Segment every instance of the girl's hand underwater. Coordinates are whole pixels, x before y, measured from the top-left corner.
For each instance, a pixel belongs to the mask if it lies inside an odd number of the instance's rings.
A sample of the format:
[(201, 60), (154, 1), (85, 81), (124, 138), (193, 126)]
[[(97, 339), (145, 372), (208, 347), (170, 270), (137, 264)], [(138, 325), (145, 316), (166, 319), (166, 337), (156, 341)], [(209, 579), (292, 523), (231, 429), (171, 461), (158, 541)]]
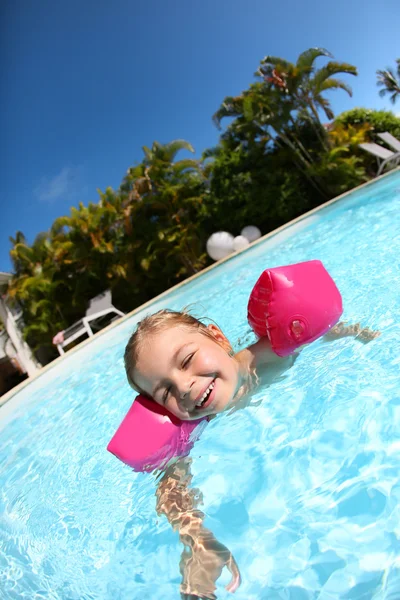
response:
[(325, 334), (324, 338), (328, 340), (331, 339), (331, 340), (346, 337), (353, 337), (362, 342), (363, 343), (367, 343), (380, 336), (380, 331), (372, 330), (366, 327), (364, 328), (361, 327), (360, 322), (353, 325), (348, 325), (344, 322), (340, 322), (333, 327)]
[(240, 572), (237, 564), (229, 549), (217, 540), (211, 531), (203, 526), (204, 514), (197, 508), (202, 501), (202, 495), (199, 489), (190, 487), (192, 476), (190, 469), (191, 459), (187, 457), (181, 459), (170, 465), (162, 475), (156, 492), (157, 502), (157, 512), (166, 516), (174, 529), (179, 531), (180, 539), (184, 546), (181, 557), (180, 566), (182, 581), (180, 588), (181, 600), (193, 600), (198, 599), (215, 600), (216, 583), (225, 567), (230, 571), (232, 578), (226, 589), (230, 592), (235, 592), (241, 582)]
[(216, 600), (215, 592), (216, 588), (215, 584), (221, 574), (224, 567), (228, 568), (232, 576), (231, 582), (225, 588), (230, 592), (235, 592), (241, 582), (241, 578), (238, 566), (230, 550), (217, 540), (209, 529), (201, 527), (193, 538), (190, 534), (181, 536), (181, 540), (185, 546), (181, 556), (180, 569), (182, 575), (181, 594), (182, 600), (193, 600), (198, 598), (210, 600)]

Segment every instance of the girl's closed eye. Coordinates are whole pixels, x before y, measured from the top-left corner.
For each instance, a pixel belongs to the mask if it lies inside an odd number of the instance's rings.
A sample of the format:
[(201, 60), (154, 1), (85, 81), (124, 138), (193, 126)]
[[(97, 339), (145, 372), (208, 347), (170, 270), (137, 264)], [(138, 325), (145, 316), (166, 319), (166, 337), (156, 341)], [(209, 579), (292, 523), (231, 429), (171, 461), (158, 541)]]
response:
[(186, 368), (190, 363), (195, 353), (193, 352), (194, 353), (190, 353), (184, 360), (182, 364), (182, 368)]
[(168, 386), (165, 390), (163, 394), (162, 399), (163, 404), (165, 404), (168, 398), (171, 388), (171, 386)]

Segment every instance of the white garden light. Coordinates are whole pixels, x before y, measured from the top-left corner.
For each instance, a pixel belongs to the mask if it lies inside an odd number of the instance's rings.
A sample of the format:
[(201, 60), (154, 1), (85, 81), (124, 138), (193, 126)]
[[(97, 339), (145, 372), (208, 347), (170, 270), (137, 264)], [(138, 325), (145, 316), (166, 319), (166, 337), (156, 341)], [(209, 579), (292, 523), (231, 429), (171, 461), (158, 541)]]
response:
[(238, 251), (243, 250), (243, 249), (248, 247), (250, 244), (249, 240), (244, 236), (242, 235), (238, 235), (240, 236), (235, 237), (233, 241), (233, 249), (234, 251)]
[(226, 257), (234, 251), (233, 244), (234, 239), (233, 235), (227, 232), (223, 231), (219, 231), (211, 235), (207, 242), (206, 247), (208, 255), (214, 260), (216, 261)]
[(241, 236), (244, 236), (250, 243), (260, 238), (261, 236), (261, 232), (258, 227), (250, 225), (245, 227), (244, 227), (241, 232)]

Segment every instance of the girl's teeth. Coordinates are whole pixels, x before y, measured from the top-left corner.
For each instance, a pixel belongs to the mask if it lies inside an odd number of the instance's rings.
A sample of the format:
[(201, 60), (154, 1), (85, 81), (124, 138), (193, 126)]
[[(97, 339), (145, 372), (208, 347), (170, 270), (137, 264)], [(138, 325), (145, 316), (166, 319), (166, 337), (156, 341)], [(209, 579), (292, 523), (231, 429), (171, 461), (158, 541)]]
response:
[(214, 380), (209, 386), (200, 399), (196, 404), (197, 407), (203, 406), (202, 405), (208, 397), (209, 393), (211, 392), (214, 387)]

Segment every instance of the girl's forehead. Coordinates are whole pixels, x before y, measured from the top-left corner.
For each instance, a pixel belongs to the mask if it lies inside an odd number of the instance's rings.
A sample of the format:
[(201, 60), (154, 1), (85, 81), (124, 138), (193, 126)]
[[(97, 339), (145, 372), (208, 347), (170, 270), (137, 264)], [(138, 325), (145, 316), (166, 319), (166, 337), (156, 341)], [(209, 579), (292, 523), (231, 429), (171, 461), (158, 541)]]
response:
[(179, 356), (180, 350), (191, 346), (192, 343), (197, 344), (204, 338), (199, 332), (183, 327), (174, 327), (150, 334), (144, 339), (139, 351), (135, 368), (138, 373), (145, 374), (151, 373), (152, 375), (160, 370), (163, 370), (171, 365), (172, 357)]
[(183, 326), (176, 326), (174, 327), (165, 328), (159, 331), (150, 333), (143, 341), (141, 351), (139, 351), (139, 356), (144, 351), (153, 351), (158, 348), (162, 348), (166, 353), (170, 350), (173, 352), (181, 343), (185, 343), (191, 340), (196, 341), (199, 339), (199, 332), (193, 329)]
[(156, 332), (150, 333), (148, 337), (150, 342), (155, 342), (159, 339), (175, 339), (192, 337), (197, 338), (199, 334), (199, 330), (186, 326), (188, 325), (176, 325), (169, 327), (165, 327)]

